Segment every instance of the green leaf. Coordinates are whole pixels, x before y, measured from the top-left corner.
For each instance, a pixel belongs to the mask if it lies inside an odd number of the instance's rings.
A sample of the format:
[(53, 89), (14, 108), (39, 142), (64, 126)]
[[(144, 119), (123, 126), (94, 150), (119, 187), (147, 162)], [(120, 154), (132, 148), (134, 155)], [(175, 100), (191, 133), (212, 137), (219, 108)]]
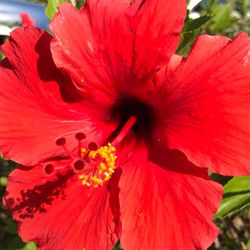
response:
[(185, 25), (183, 30), (184, 34), (186, 32), (191, 32), (196, 30), (200, 28), (204, 25), (209, 21), (210, 21), (211, 17), (210, 15), (205, 15), (198, 18), (194, 19), (188, 19), (185, 23)]
[[(0, 53), (0, 61), (2, 61), (5, 57), (5, 56), (1, 51)], [(1, 155), (1, 151), (0, 154)], [(1, 159), (1, 156), (0, 157)]]
[(76, 8), (79, 9), (85, 4), (86, 0), (77, 0), (76, 3)]
[(227, 182), (231, 180), (233, 177), (229, 176), (225, 176), (213, 173), (210, 173), (210, 178), (215, 181), (221, 184), (221, 185), (225, 186)]
[(16, 222), (14, 222), (11, 218), (7, 217), (6, 217), (3, 222), (4, 226), (3, 224), (3, 227), (0, 229), (4, 232), (10, 235), (16, 235), (17, 233), (17, 226)]
[(120, 243), (119, 239), (116, 244), (112, 250), (123, 250), (123, 249), (120, 244)]
[(1, 176), (0, 179), (0, 186), (7, 186), (8, 179), (6, 178), (8, 177)]
[(70, 2), (67, 0), (48, 0), (48, 2), (45, 12), (48, 18), (51, 19), (52, 19), (57, 12), (58, 11), (58, 7), (61, 3), (66, 2)]
[(37, 248), (36, 249), (36, 244), (32, 242), (27, 243), (23, 248), (19, 249), (21, 250), (36, 250)]
[(250, 250), (250, 238), (247, 243), (247, 249)]
[(231, 22), (231, 18), (232, 8), (231, 4), (223, 4), (219, 5), (215, 5), (217, 6), (212, 10), (212, 15), (214, 16), (212, 20), (212, 24), (209, 27), (210, 30), (214, 33), (218, 33), (226, 28), (230, 26)]
[(178, 54), (185, 55), (187, 54), (192, 44), (199, 33), (200, 30), (211, 20), (211, 16), (209, 15), (205, 15), (195, 19), (191, 19), (187, 16), (184, 27), (181, 34), (181, 40), (178, 48), (177, 51)]
[(16, 236), (9, 241), (7, 246), (3, 247), (3, 250), (11, 250), (16, 249), (14, 250), (19, 249), (17, 250), (21, 249), (23, 249), (21, 248), (25, 245), (24, 244), (21, 239), (17, 236)]
[(217, 212), (215, 217), (222, 217), (236, 213), (245, 208), (250, 207), (250, 176), (244, 176), (242, 177), (235, 177), (228, 182), (224, 187), (224, 195), (220, 206)]

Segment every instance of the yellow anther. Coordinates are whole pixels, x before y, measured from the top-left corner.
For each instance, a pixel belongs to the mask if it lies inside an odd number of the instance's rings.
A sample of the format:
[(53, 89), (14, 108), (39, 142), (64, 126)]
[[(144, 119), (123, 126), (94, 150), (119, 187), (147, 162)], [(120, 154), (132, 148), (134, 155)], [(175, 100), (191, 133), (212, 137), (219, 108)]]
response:
[[(108, 143), (107, 145), (101, 147), (94, 151), (90, 151), (88, 154), (88, 157), (93, 160), (94, 163), (95, 160), (99, 162), (98, 166), (96, 167), (92, 170), (87, 173), (89, 174), (83, 174), (79, 175), (79, 179), (82, 180), (82, 185), (89, 186), (98, 187), (103, 185), (105, 181), (108, 181), (111, 177), (115, 170), (115, 164), (117, 157), (115, 154), (116, 149), (114, 149), (116, 148), (110, 144), (112, 143)], [(82, 153), (82, 149), (84, 153), (85, 153), (86, 148), (81, 149), (81, 153)]]
[(106, 180), (110, 179), (111, 175), (109, 174), (111, 173), (105, 172), (103, 174), (105, 178), (105, 180)]
[(80, 156), (82, 159), (87, 151), (87, 149), (85, 148), (81, 148), (80, 151)]
[(89, 176), (85, 175), (79, 175), (78, 178), (81, 179), (85, 179)]
[(105, 170), (107, 168), (105, 164), (102, 162), (101, 162), (99, 166), (100, 171), (101, 170)]
[(114, 169), (110, 167), (109, 169), (108, 167), (108, 171), (111, 173), (115, 172), (114, 171)]
[(104, 176), (109, 176), (110, 174), (106, 171), (102, 174), (104, 174)]
[(86, 148), (81, 148), (81, 152), (84, 153), (86, 153), (87, 149), (86, 151)]
[(82, 180), (82, 185), (89, 186), (91, 186), (91, 183), (87, 182), (89, 181), (84, 180), (83, 182)]

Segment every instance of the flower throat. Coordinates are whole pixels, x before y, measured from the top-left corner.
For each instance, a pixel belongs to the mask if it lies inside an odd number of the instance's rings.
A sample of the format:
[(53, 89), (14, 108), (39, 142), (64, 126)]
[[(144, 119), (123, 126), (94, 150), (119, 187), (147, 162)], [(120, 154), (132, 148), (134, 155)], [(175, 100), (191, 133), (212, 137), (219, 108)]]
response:
[(121, 121), (122, 127), (130, 118), (131, 117), (136, 117), (136, 122), (132, 128), (132, 129), (135, 133), (137, 137), (143, 137), (143, 139), (148, 138), (152, 135), (152, 131), (155, 121), (156, 121), (155, 116), (155, 112), (153, 107), (135, 97), (126, 95), (123, 95), (117, 99), (116, 104), (112, 107), (111, 112), (111, 116), (114, 120), (119, 121)]

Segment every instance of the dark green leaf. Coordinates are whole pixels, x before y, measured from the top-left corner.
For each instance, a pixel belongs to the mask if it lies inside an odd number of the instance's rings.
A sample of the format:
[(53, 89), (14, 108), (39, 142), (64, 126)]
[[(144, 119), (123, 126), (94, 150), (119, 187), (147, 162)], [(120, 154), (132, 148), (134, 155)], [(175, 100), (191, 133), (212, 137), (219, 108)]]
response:
[(120, 241), (118, 241), (114, 247), (113, 250), (123, 250), (123, 249), (120, 244)]
[(79, 9), (85, 4), (86, 0), (76, 0), (76, 5), (77, 9)]
[(233, 178), (230, 176), (223, 176), (218, 174), (212, 173), (211, 172), (210, 177), (211, 179), (219, 183), (224, 186), (227, 182), (231, 180)]
[(177, 51), (178, 54), (185, 55), (187, 54), (190, 48), (191, 43), (192, 44), (199, 33), (200, 29), (210, 22), (211, 16), (207, 15), (205, 15), (195, 19), (191, 19), (188, 17), (186, 18), (184, 27), (181, 34), (181, 40), (178, 48)]
[(15, 236), (15, 237), (11, 239), (12, 240), (7, 243), (9, 244), (2, 249), (4, 250), (10, 250), (23, 249), (21, 248), (25, 245), (18, 236)]
[(196, 30), (200, 28), (204, 25), (209, 21), (211, 20), (211, 16), (209, 15), (205, 15), (198, 18), (194, 19), (187, 19), (189, 20), (185, 22), (185, 25), (183, 30), (184, 34), (186, 32), (191, 32)]

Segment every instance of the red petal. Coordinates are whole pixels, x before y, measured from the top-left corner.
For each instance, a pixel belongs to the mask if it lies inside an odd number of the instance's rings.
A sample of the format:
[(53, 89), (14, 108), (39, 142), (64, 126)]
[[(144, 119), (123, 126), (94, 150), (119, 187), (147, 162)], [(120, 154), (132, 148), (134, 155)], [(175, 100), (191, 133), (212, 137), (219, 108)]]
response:
[(67, 72), (68, 74), (73, 80), (78, 88), (85, 88), (84, 92), (90, 87), (90, 92), (84, 94), (90, 96), (94, 96), (93, 100), (97, 101), (100, 106), (109, 105), (112, 100), (112, 97), (116, 97), (109, 72), (100, 55), (96, 48), (96, 45), (93, 36), (91, 26), (88, 15), (86, 13), (85, 8), (80, 11), (76, 11), (72, 5), (68, 3), (65, 3), (60, 5), (59, 11), (50, 24), (50, 28), (55, 35), (55, 36), (51, 44), (51, 49), (53, 58), (57, 66)]
[[(7, 58), (1, 65), (0, 70), (0, 77), (1, 81), (0, 90), (0, 150), (9, 158), (19, 163), (26, 165), (34, 165), (40, 160), (51, 156), (58, 155), (62, 150), (56, 146), (55, 141), (60, 137), (67, 137), (67, 145), (69, 150), (77, 145), (73, 134), (83, 130), (88, 136), (89, 140), (98, 141), (99, 137), (93, 138), (92, 128), (92, 123), (86, 120), (86, 114), (89, 120), (90, 107), (86, 112), (86, 105), (76, 104), (69, 104), (63, 101), (58, 90), (57, 83), (67, 85), (68, 81), (60, 75), (53, 62), (49, 51), (49, 47), (51, 36), (47, 33), (36, 28), (22, 28), (14, 31), (9, 40), (3, 47), (4, 52)], [(101, 129), (104, 131), (105, 127)]]
[(36, 167), (30, 170), (19, 168), (13, 171), (10, 175), (6, 194), (4, 198), (4, 206), (13, 213), (14, 219), (18, 221), (19, 227), (19, 234), (24, 241), (36, 241), (38, 244), (38, 249), (44, 250), (51, 249), (55, 250), (68, 249), (80, 250), (85, 249), (97, 250), (104, 249), (112, 249), (117, 240), (115, 225), (113, 221), (114, 219), (109, 203), (110, 193), (107, 188), (107, 184), (102, 187), (97, 188), (82, 186), (76, 176), (69, 173), (59, 173), (55, 176), (48, 177), (43, 176), (43, 172), (40, 167)]
[(20, 14), (20, 15), (22, 22), (22, 27), (28, 27), (36, 25), (34, 23), (34, 22), (28, 13), (23, 12), (23, 13)]
[(175, 1), (155, 0), (151, 0), (149, 1), (138, 1), (142, 2), (136, 16), (132, 18), (132, 23), (134, 20), (135, 38), (133, 50), (134, 57), (133, 65), (136, 75), (142, 77), (146, 75), (157, 67), (168, 63), (171, 57), (177, 48), (179, 41), (180, 33), (183, 27), (184, 20), (186, 13), (186, 1), (180, 0)]
[(190, 163), (183, 154), (176, 150), (164, 150), (160, 148), (154, 148), (150, 159), (153, 161), (143, 162), (139, 160), (143, 155), (137, 155), (135, 159), (131, 159), (129, 164), (124, 166), (119, 185), (121, 189), (120, 196), (121, 218), (122, 226), (121, 243), (125, 250), (142, 249), (152, 250), (159, 249), (168, 249), (185, 250), (183, 249), (194, 250), (198, 249), (205, 250), (214, 241), (219, 231), (212, 222), (212, 218), (219, 205), (222, 194), (222, 187), (218, 184), (208, 179), (207, 173), (206, 169), (199, 168)]
[(134, 83), (136, 78), (143, 79), (158, 66), (163, 63), (167, 63), (177, 47), (179, 39), (179, 34), (182, 28), (185, 15), (185, 0), (171, 1), (158, 0), (144, 1), (137, 1), (133, 4), (128, 0), (121, 0), (109, 1), (105, 0), (95, 1), (88, 1), (84, 8), (79, 12), (75, 10), (68, 4), (61, 4), (59, 13), (53, 20), (50, 27), (55, 36), (52, 46), (52, 53), (56, 64), (67, 71), (73, 78), (79, 86), (85, 86), (89, 84), (97, 84), (105, 89), (105, 85), (109, 92), (110, 81), (117, 84)]
[[(174, 54), (170, 59), (169, 63), (158, 70), (154, 76), (152, 83), (153, 83), (153, 91), (155, 91), (157, 85), (160, 89), (163, 84), (164, 86), (166, 82), (166, 78), (171, 78), (174, 73), (176, 69), (179, 65), (181, 62), (183, 58), (182, 56)], [(153, 99), (153, 103), (155, 102)], [(166, 97), (165, 95), (164, 100)]]
[(161, 92), (162, 97), (157, 98), (162, 100), (162, 115), (165, 116), (165, 132), (167, 136), (168, 145), (173, 148), (177, 148), (184, 152), (191, 161), (198, 166), (205, 166), (215, 172), (228, 175), (241, 175), (250, 173), (250, 157), (249, 153), (250, 137), (249, 133), (250, 123), (250, 41), (248, 36), (242, 33), (232, 41), (227, 38), (220, 36), (213, 37), (205, 35), (198, 38), (191, 52), (185, 61), (184, 59), (172, 76), (165, 79), (168, 93), (168, 101), (166, 101), (166, 93)]

